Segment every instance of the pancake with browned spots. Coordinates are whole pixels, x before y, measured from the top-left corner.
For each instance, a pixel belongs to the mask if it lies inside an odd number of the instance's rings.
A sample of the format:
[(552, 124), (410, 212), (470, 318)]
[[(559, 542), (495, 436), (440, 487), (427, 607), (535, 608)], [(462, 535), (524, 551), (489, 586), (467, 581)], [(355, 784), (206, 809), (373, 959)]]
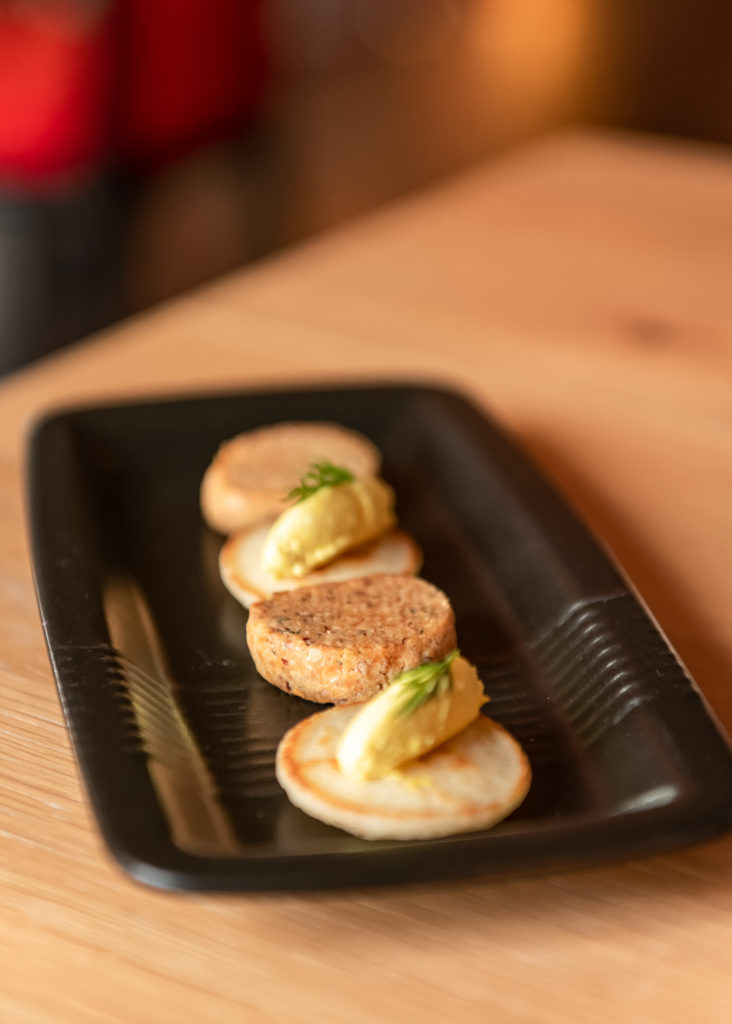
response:
[(227, 534), (282, 512), (287, 504), (285, 497), (314, 463), (328, 462), (349, 470), (355, 477), (378, 475), (381, 459), (378, 449), (362, 434), (333, 423), (291, 422), (262, 427), (239, 435), (221, 445), (203, 477), (200, 498), (203, 517), (212, 529)]
[(277, 750), (276, 775), (292, 803), (317, 819), (366, 839), (426, 839), (488, 828), (509, 815), (523, 801), (532, 780), (527, 757), (518, 742), (498, 724), (482, 715), (456, 736), (419, 759), (411, 761), (381, 778), (364, 781), (343, 774), (336, 763), (336, 749), (347, 724), (358, 707), (334, 707), (305, 719), (286, 733)]
[(247, 608), (255, 602), (269, 598), (276, 592), (379, 573), (414, 575), (419, 569), (422, 559), (420, 549), (412, 537), (400, 530), (392, 530), (378, 538), (351, 550), (325, 566), (297, 579), (279, 579), (267, 572), (263, 564), (262, 553), (271, 523), (266, 522), (235, 533), (224, 543), (219, 556), (219, 568), (223, 582), (232, 595)]

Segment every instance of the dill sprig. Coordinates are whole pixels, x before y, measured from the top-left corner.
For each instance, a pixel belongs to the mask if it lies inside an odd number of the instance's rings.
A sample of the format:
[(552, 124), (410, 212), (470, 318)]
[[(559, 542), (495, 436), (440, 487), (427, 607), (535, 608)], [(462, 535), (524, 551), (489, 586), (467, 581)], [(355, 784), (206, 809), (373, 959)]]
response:
[(450, 690), (452, 684), (450, 675), (448, 670), (450, 665), (459, 655), (459, 650), (455, 649), (442, 661), (424, 664), (416, 668), (405, 671), (394, 678), (391, 685), (398, 684), (403, 692), (403, 700), (398, 709), (398, 715), (404, 715), (411, 714), (427, 702), (437, 696), (442, 696)]
[(333, 487), (354, 481), (354, 475), (344, 467), (336, 466), (329, 462), (313, 463), (309, 470), (301, 477), (299, 486), (292, 489), (286, 496), (286, 500), (296, 499), (297, 503), (309, 497), (324, 487)]

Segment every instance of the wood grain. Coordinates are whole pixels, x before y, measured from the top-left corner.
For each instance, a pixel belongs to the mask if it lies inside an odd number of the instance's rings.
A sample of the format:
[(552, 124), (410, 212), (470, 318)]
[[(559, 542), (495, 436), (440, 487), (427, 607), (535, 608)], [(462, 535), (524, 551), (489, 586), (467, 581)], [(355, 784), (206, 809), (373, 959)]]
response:
[(732, 841), (729, 837), (672, 855), (612, 866), (502, 881), (480, 878), (444, 884), (306, 895), (227, 897), (164, 894), (145, 890), (122, 875), (103, 851), (79, 786), (41, 635), (26, 549), (21, 482), (25, 431), (41, 409), (82, 401), (257, 384), (352, 379), (437, 379), (465, 390), (499, 417), (593, 525), (635, 582), (727, 728), (732, 730), (732, 294), (732, 162), (728, 154), (631, 139), (577, 135), (544, 143), (132, 321), (18, 374), (0, 386), (0, 606), (4, 628), (0, 645), (0, 1018), (5, 1024), (158, 1024), (246, 1022), (374, 1023), (400, 1019), (408, 1008), (422, 1021), (499, 1022), (726, 1022), (732, 1013)]

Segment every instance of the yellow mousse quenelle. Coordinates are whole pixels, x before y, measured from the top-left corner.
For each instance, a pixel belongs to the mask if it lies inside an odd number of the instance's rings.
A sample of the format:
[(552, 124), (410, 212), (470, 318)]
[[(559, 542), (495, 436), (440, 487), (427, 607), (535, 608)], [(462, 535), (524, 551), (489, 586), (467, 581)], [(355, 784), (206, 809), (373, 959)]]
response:
[(378, 537), (395, 525), (394, 494), (390, 486), (379, 478), (370, 476), (355, 479), (349, 471), (325, 462), (316, 465), (303, 478), (300, 486), (287, 496), (298, 498), (297, 502), (282, 513), (272, 526), (265, 542), (262, 557), (265, 570), (278, 579), (300, 578), (352, 548)]
[(487, 699), (475, 668), (455, 650), (441, 662), (429, 663), (402, 673), (384, 690), (365, 704), (348, 724), (341, 739), (336, 756), (338, 766), (344, 774), (364, 780), (380, 778), (404, 763), (421, 756), (456, 735), (479, 716), (480, 709)]

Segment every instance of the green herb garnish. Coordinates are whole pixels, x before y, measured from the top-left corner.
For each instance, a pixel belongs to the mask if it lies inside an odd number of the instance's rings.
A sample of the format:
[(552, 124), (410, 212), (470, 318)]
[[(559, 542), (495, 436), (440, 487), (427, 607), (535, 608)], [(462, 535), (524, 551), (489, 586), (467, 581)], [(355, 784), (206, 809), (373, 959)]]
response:
[(354, 476), (349, 470), (343, 467), (336, 466), (329, 462), (313, 463), (311, 467), (301, 478), (300, 485), (289, 492), (286, 496), (286, 500), (296, 499), (298, 503), (309, 497), (324, 487), (333, 487), (354, 481)]
[(437, 696), (442, 696), (450, 690), (452, 683), (448, 669), (450, 665), (459, 655), (459, 650), (455, 649), (442, 662), (428, 663), (402, 673), (395, 677), (391, 685), (398, 684), (403, 691), (404, 702), (399, 706), (397, 713), (401, 715), (411, 714), (428, 701)]

